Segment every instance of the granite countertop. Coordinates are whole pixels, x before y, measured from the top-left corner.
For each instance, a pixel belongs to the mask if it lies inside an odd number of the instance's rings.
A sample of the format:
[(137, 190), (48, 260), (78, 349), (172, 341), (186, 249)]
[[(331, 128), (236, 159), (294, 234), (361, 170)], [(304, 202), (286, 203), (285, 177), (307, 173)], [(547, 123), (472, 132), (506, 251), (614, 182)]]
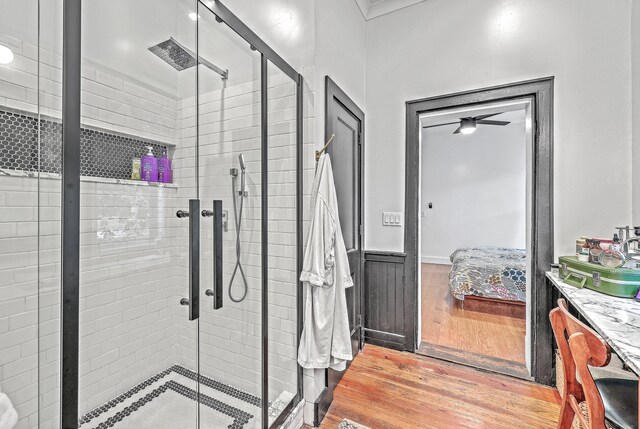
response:
[(632, 299), (618, 298), (607, 295), (588, 289), (581, 289), (570, 285), (561, 280), (557, 271), (547, 272), (548, 277), (561, 293), (585, 318), (592, 326), (609, 344), (620, 357), (636, 374), (640, 376), (640, 303)]

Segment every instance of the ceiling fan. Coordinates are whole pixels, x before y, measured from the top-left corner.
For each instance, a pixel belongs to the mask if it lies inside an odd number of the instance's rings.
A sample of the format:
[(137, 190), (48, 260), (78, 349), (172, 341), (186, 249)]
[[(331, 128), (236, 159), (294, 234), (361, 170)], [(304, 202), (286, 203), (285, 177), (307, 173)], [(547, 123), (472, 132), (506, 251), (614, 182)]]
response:
[(498, 115), (505, 112), (501, 112), (497, 113), (476, 116), (474, 117), (470, 117), (460, 118), (460, 121), (434, 125), (425, 126), (422, 128), (430, 128), (443, 126), (455, 124), (459, 124), (459, 126), (454, 132), (454, 134), (462, 133), (465, 134), (469, 134), (473, 133), (476, 129), (477, 125), (484, 125), (505, 126), (511, 123), (507, 121), (487, 120), (486, 118)]

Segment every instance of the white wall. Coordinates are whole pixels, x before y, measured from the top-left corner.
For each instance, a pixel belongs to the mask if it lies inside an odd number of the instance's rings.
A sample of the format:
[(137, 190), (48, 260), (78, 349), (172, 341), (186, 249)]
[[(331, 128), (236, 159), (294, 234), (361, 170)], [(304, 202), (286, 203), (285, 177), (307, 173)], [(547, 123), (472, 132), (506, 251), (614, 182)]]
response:
[[(314, 107), (315, 119), (313, 143), (316, 149), (324, 145), (325, 109), (325, 76), (329, 75), (361, 109), (365, 109), (365, 21), (355, 1), (333, 0), (315, 1), (315, 29), (316, 33), (315, 50)], [(306, 370), (304, 383), (305, 397), (308, 402), (305, 406), (305, 423), (313, 423), (313, 403), (324, 388), (324, 370)], [(310, 189), (312, 178), (306, 181), (305, 189)], [(309, 161), (313, 164), (313, 155), (309, 154)], [(305, 198), (305, 209), (310, 203)]]
[(355, 1), (333, 0), (316, 1), (316, 86), (317, 90), (316, 105), (316, 111), (319, 119), (316, 127), (316, 140), (321, 142), (324, 138), (325, 86), (324, 80), (326, 75), (330, 76), (360, 108), (364, 110), (365, 104), (365, 60), (366, 42), (365, 21)]
[[(542, 1), (466, 0), (430, 0), (367, 22), (366, 92), (367, 140), (365, 186), (376, 193), (369, 193), (365, 203), (366, 221), (366, 245), (367, 249), (403, 250), (403, 228), (381, 227), (381, 211), (404, 211), (405, 102), (409, 100), (547, 76), (555, 76), (555, 243), (556, 255), (570, 253), (576, 236), (583, 234), (609, 235), (616, 223), (628, 223), (631, 215), (631, 160), (631, 97), (629, 1), (605, 2), (594, 0)], [(607, 175), (584, 175), (588, 166), (610, 167)], [(597, 195), (598, 216), (587, 208)]]
[[(452, 126), (423, 129), (421, 161), (421, 211), (426, 215), (421, 217), (422, 227), (421, 242), (422, 262), (439, 263), (450, 263), (449, 257), (454, 250), (461, 247), (494, 246), (525, 249), (526, 239), (526, 152), (525, 115), (523, 110), (510, 114), (516, 118), (506, 127), (479, 126), (473, 135), (452, 134)], [(433, 209), (428, 208), (429, 201), (433, 203)]]
[[(633, 102), (632, 113), (633, 151), (633, 165), (640, 170), (640, 68), (640, 0), (632, 0), (631, 29), (632, 69), (632, 98)], [(632, 177), (633, 194), (632, 198), (633, 204), (633, 221), (634, 225), (640, 224), (640, 172), (637, 171)]]
[(316, 32), (315, 19), (315, 0), (265, 0), (257, 2), (253, 0), (228, 0), (223, 3), (237, 16), (282, 57), (298, 71), (313, 65), (315, 56), (315, 36)]

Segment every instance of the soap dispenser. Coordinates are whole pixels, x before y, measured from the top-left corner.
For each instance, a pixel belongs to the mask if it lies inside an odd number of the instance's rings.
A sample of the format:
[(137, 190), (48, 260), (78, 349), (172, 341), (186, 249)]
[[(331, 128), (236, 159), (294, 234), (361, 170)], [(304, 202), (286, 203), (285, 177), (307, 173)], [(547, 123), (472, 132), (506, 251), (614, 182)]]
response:
[(149, 182), (158, 182), (158, 161), (153, 154), (153, 146), (147, 146), (148, 151), (147, 155), (143, 156), (141, 160), (141, 166), (142, 180)]
[(158, 181), (162, 183), (172, 183), (172, 178), (171, 161), (167, 155), (167, 150), (165, 149), (162, 156), (159, 160), (158, 165)]

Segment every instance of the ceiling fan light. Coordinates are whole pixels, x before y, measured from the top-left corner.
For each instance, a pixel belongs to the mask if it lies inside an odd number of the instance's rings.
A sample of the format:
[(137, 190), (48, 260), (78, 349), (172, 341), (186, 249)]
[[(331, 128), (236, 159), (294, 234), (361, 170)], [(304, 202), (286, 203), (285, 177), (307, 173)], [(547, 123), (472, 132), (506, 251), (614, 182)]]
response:
[(476, 129), (476, 121), (472, 118), (463, 118), (462, 120), (461, 118), (460, 128), (460, 132), (464, 134), (472, 134)]

